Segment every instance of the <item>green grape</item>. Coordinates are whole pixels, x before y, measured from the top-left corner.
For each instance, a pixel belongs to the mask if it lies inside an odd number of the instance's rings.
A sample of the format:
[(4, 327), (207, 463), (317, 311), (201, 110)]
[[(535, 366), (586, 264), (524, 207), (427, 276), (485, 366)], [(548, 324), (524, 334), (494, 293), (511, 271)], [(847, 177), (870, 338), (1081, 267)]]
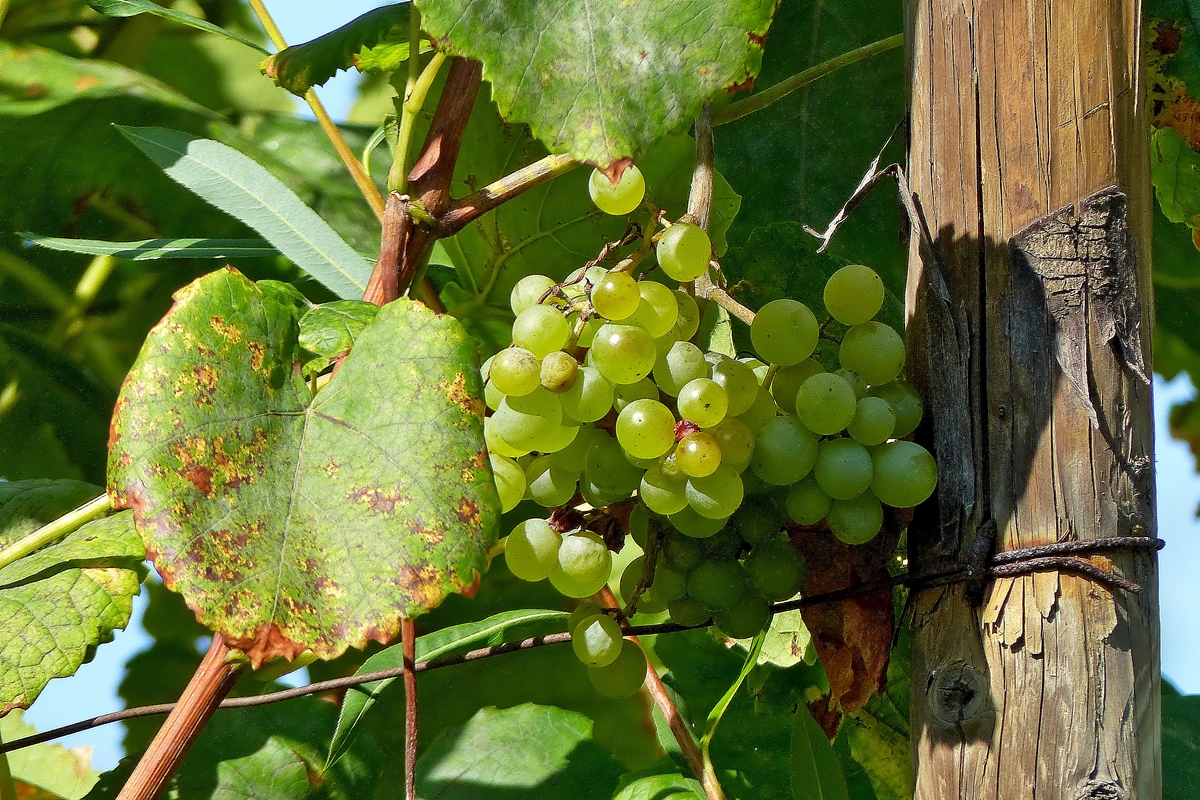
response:
[(589, 179), (589, 193), (593, 202), (600, 210), (609, 215), (624, 216), (634, 211), (641, 203), (645, 193), (645, 179), (637, 167), (631, 164), (626, 167), (615, 185), (604, 173), (597, 169), (593, 170)]
[(770, 392), (779, 408), (790, 414), (796, 414), (796, 399), (800, 388), (808, 378), (825, 371), (821, 364), (810, 358), (799, 363), (778, 369), (771, 383)]
[[(585, 323), (576, 343), (579, 347), (590, 348), (594, 341), (595, 334), (605, 322), (603, 318), (597, 315), (592, 315)], [(568, 318), (570, 327), (574, 330), (579, 320), (579, 314), (576, 312)]]
[(523, 347), (539, 359), (554, 351), (559, 350), (566, 344), (571, 332), (570, 325), (564, 315), (558, 308), (548, 305), (535, 305), (524, 310), (515, 319), (512, 330), (513, 343), (519, 347)]
[(539, 439), (555, 432), (562, 422), (562, 407), (555, 395), (540, 386), (532, 392), (520, 397), (505, 397), (491, 418), (500, 437), (517, 449), (533, 449)]
[(787, 539), (757, 543), (743, 563), (748, 584), (753, 591), (770, 601), (781, 601), (789, 599), (799, 591), (804, 580), (806, 572), (805, 559)]
[(773, 538), (778, 535), (784, 523), (784, 519), (774, 504), (764, 498), (752, 498), (744, 503), (732, 517), (731, 525), (742, 540), (756, 547), (761, 543)]
[(659, 357), (653, 371), (653, 378), (662, 392), (672, 396), (678, 396), (682, 387), (694, 379), (707, 377), (711, 366), (699, 348), (687, 341), (677, 341), (672, 343), (667, 352)]
[(616, 434), (618, 442), (631, 455), (640, 459), (655, 459), (667, 453), (675, 442), (675, 418), (667, 407), (656, 400), (640, 399), (627, 404), (619, 414), (616, 425)]
[(507, 512), (513, 508), (523, 499), (526, 489), (526, 479), (524, 471), (512, 458), (492, 453), (489, 457), (501, 506), (502, 512)]
[(890, 438), (895, 428), (896, 418), (895, 412), (887, 401), (880, 397), (868, 396), (859, 400), (856, 407), (855, 416), (847, 427), (847, 433), (856, 441), (865, 446), (870, 447), (881, 444)]
[(728, 637), (736, 639), (744, 639), (753, 637), (770, 625), (771, 613), (769, 602), (753, 592), (747, 591), (735, 604), (728, 608), (716, 611), (713, 618), (717, 628)]
[(883, 517), (882, 507), (878, 499), (869, 491), (849, 500), (834, 500), (827, 516), (830, 531), (840, 540), (850, 545), (862, 544), (874, 538), (882, 527)]
[(650, 333), (651, 337), (656, 339), (665, 335), (673, 329), (678, 319), (679, 307), (673, 291), (663, 284), (647, 280), (637, 282), (641, 299), (637, 309), (626, 321), (640, 326)]
[(759, 386), (757, 379), (750, 367), (736, 360), (718, 353), (707, 353), (704, 357), (711, 365), (711, 378), (726, 391), (728, 408), (727, 415), (733, 417), (747, 412), (753, 406), (758, 394)]
[(549, 508), (558, 507), (567, 503), (575, 494), (579, 475), (555, 466), (550, 456), (542, 456), (535, 459), (526, 467), (525, 476), (530, 497), (540, 505)]
[(690, 340), (698, 331), (701, 320), (701, 316), (695, 299), (690, 295), (679, 290), (673, 290), (678, 304), (678, 316), (674, 331), (675, 339), (683, 341)]
[(712, 474), (721, 463), (722, 454), (717, 440), (703, 431), (684, 436), (678, 443), (674, 456), (674, 462), (680, 472), (689, 477), (704, 477)]
[(596, 593), (608, 580), (611, 570), (611, 554), (600, 537), (589, 531), (582, 531), (562, 538), (562, 544), (558, 551), (558, 567), (550, 575), (552, 585), (567, 597), (586, 597)]
[(831, 435), (842, 431), (853, 419), (858, 401), (851, 385), (838, 375), (823, 372), (812, 376), (800, 387), (795, 400), (796, 414), (805, 427), (819, 435)]
[(700, 515), (712, 519), (725, 519), (732, 515), (742, 503), (744, 496), (744, 487), (738, 471), (728, 465), (722, 464), (708, 476), (690, 478), (687, 487), (688, 504)]
[(807, 306), (797, 301), (786, 299), (770, 301), (757, 312), (751, 325), (751, 341), (755, 351), (764, 361), (782, 366), (796, 364), (808, 358), (814, 350), (818, 341), (819, 327), (815, 317)]
[(873, 453), (874, 476), (870, 487), (877, 498), (889, 506), (904, 508), (915, 506), (925, 501), (933, 492), (937, 482), (937, 465), (931, 454), (918, 444), (906, 441), (897, 441), (879, 446)]
[(697, 225), (685, 222), (677, 222), (663, 232), (657, 244), (656, 251), (659, 265), (668, 276), (682, 283), (695, 280), (707, 271), (712, 254), (712, 245), (707, 233)]
[(857, 325), (869, 321), (880, 311), (884, 298), (884, 285), (878, 274), (868, 267), (861, 265), (849, 265), (838, 270), (829, 278), (825, 286), (823, 296), (825, 306), (833, 318), (846, 325)]
[(670, 603), (668, 607), (671, 620), (677, 624), (687, 626), (701, 626), (711, 618), (711, 613), (700, 603), (688, 595)]
[[(627, 564), (620, 577), (618, 590), (621, 597), (627, 604), (637, 589), (641, 581), (645, 563), (645, 555), (638, 555)], [(642, 597), (649, 593), (648, 590)]]
[(708, 378), (695, 378), (683, 386), (678, 395), (678, 408), (681, 418), (689, 420), (703, 428), (711, 427), (724, 419), (728, 409), (728, 397), (721, 385)]
[(663, 549), (666, 559), (673, 569), (681, 574), (686, 574), (699, 564), (703, 557), (701, 546), (698, 541), (687, 536), (671, 535), (668, 539)]
[(582, 297), (588, 290), (603, 281), (608, 272), (606, 268), (599, 265), (585, 268), (579, 267), (569, 273), (567, 280), (568, 287), (576, 292), (576, 297)]
[(603, 667), (589, 667), (587, 671), (589, 680), (600, 695), (610, 698), (619, 699), (630, 697), (638, 692), (643, 686), (647, 676), (648, 664), (642, 649), (635, 643), (629, 640), (623, 640), (621, 652), (611, 664)]
[(653, 589), (657, 597), (668, 602), (678, 599), (684, 596), (686, 592), (686, 575), (670, 568), (660, 559), (656, 566)]
[(741, 472), (746, 496), (769, 494), (778, 487), (766, 483), (751, 470), (746, 469)]
[(785, 505), (792, 520), (801, 525), (814, 525), (828, 515), (832, 500), (817, 484), (814, 477), (809, 476), (790, 487)]
[(575, 383), (579, 369), (579, 365), (575, 358), (562, 350), (557, 350), (547, 354), (543, 359), (540, 368), (539, 378), (540, 384), (549, 391), (559, 394), (568, 391)]
[(632, 384), (648, 376), (652, 370), (658, 355), (652, 334), (642, 327), (630, 324), (607, 323), (598, 330), (590, 351), (595, 366), (610, 383), (623, 385)]
[(559, 567), (559, 554), (563, 540), (562, 536), (551, 528), (547, 520), (535, 518), (524, 521), (516, 526), (506, 539), (505, 550), (505, 561), (511, 573), (519, 579), (529, 581), (538, 581), (547, 577)]
[(700, 541), (701, 547), (706, 560), (715, 561), (732, 561), (737, 559), (743, 547), (743, 539), (729, 527), (725, 527), (714, 535)]
[(724, 527), (726, 520), (715, 520), (700, 516), (689, 506), (686, 508), (668, 517), (674, 528), (681, 533), (692, 538), (703, 539), (714, 535)]
[(488, 417), (484, 423), (484, 436), (487, 449), (491, 453), (515, 459), (530, 453), (530, 448), (523, 449), (515, 448), (502, 438), (496, 431), (495, 417)]
[(728, 417), (704, 432), (715, 439), (719, 446), (721, 454), (721, 462), (729, 464), (741, 470), (747, 466), (752, 455), (755, 443), (755, 435), (746, 425), (737, 418)]
[(589, 601), (584, 601), (577, 606), (572, 612), (568, 620), (567, 627), (567, 633), (573, 633), (580, 622), (590, 617), (603, 613), (604, 609), (596, 603)]
[(765, 482), (781, 486), (795, 483), (810, 472), (816, 460), (818, 450), (816, 437), (794, 416), (783, 416), (772, 419), (757, 432), (754, 451), (750, 465), (752, 471)]
[(625, 458), (621, 447), (617, 440), (607, 435), (597, 437), (590, 445), (587, 453), (585, 471), (587, 479), (602, 492), (624, 496), (628, 496), (639, 486), (642, 474), (642, 470), (629, 463)]
[(700, 603), (706, 608), (714, 611), (732, 607), (742, 597), (746, 590), (743, 570), (736, 561), (715, 561), (707, 560), (700, 563), (688, 576), (688, 595)]
[(845, 380), (851, 386), (855, 393), (856, 399), (861, 399), (869, 394), (869, 388), (866, 382), (856, 373), (850, 370), (842, 368), (838, 370), (834, 373)]
[(903, 341), (896, 331), (883, 323), (867, 322), (850, 328), (844, 335), (839, 351), (839, 359), (842, 366), (857, 373), (871, 386), (888, 383), (899, 377), (904, 368), (906, 355)]
[(504, 393), (497, 388), (492, 382), (488, 381), (484, 386), (484, 397), (487, 408), (493, 411), (497, 410), (505, 395)]
[(636, 280), (626, 272), (609, 271), (592, 289), (591, 300), (593, 307), (597, 313), (609, 320), (623, 320), (635, 312), (641, 299)]
[(763, 384), (766, 374), (769, 370), (769, 365), (756, 358), (747, 356), (736, 359), (750, 368), (755, 375), (760, 386)]
[(538, 304), (540, 300), (556, 283), (546, 275), (527, 275), (516, 283), (510, 294), (510, 306), (515, 316), (519, 315), (528, 308)]
[(752, 431), (757, 432), (770, 422), (775, 419), (779, 410), (770, 392), (759, 386), (753, 406), (749, 409), (736, 417)]
[(533, 391), (540, 383), (540, 366), (537, 356), (528, 350), (520, 347), (509, 347), (493, 356), (489, 373), (490, 382), (502, 393), (509, 396), (523, 396)]
[(846, 500), (861, 494), (871, 486), (873, 470), (871, 453), (858, 442), (845, 438), (836, 438), (821, 442), (813, 472), (817, 485), (834, 500)]
[(623, 450), (626, 459), (629, 463), (642, 470), (647, 470), (660, 464), (660, 457), (648, 458), (641, 458), (631, 455), (627, 450)]
[(577, 658), (586, 665), (593, 667), (602, 667), (613, 663), (620, 654), (623, 639), (620, 626), (610, 615), (598, 614), (581, 620), (571, 635), (572, 647)]
[(906, 437), (915, 431), (922, 417), (923, 409), (921, 398), (914, 388), (904, 380), (898, 379), (893, 382), (871, 388), (870, 394), (886, 400), (893, 409), (896, 419), (895, 428), (891, 436), (898, 438)]
[(627, 498), (627, 495), (603, 491), (588, 479), (585, 472), (581, 477), (579, 491), (585, 501), (594, 508), (600, 509)]
[(643, 504), (637, 504), (633, 508), (629, 515), (628, 528), (629, 535), (640, 548), (645, 549), (649, 529), (650, 517), (649, 513)]
[(647, 378), (630, 384), (616, 386), (612, 406), (619, 414), (627, 405), (640, 399), (658, 400), (660, 396), (659, 390), (653, 381)]
[(543, 454), (550, 454), (558, 452), (572, 444), (581, 429), (580, 425), (572, 424), (564, 417), (564, 424), (540, 437), (537, 441), (537, 446), (533, 449)]
[(669, 515), (677, 513), (688, 506), (686, 491), (687, 478), (683, 475), (667, 475), (659, 464), (650, 468), (643, 474), (638, 492), (640, 498), (646, 507), (658, 514)]
[(580, 367), (573, 384), (559, 396), (564, 415), (579, 422), (594, 422), (604, 417), (612, 406), (614, 397), (614, 387), (595, 367)]

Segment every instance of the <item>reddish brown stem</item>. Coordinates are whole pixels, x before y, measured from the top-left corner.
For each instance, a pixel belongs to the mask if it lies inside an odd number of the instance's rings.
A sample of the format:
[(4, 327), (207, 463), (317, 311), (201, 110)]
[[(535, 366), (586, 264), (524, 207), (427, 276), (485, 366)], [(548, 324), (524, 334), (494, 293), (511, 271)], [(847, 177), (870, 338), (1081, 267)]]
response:
[(401, 629), (406, 705), (405, 721), (406, 725), (405, 738), (405, 800), (416, 800), (415, 773), (417, 756), (418, 730), (415, 655), (415, 644), (416, 640), (415, 625), (412, 619), (404, 619), (401, 623)]
[(391, 192), (387, 198), (383, 221), (380, 253), (375, 272), (380, 276), (380, 305), (399, 298), (399, 259), (403, 244), (411, 227), (411, 218), (406, 212), (404, 199), (397, 192)]
[(157, 797), (173, 774), (215, 710), (233, 686), (240, 672), (240, 665), (229, 661), (230, 650), (220, 635), (216, 633), (204, 658), (174, 708), (146, 751), (118, 796), (118, 800), (152, 800)]

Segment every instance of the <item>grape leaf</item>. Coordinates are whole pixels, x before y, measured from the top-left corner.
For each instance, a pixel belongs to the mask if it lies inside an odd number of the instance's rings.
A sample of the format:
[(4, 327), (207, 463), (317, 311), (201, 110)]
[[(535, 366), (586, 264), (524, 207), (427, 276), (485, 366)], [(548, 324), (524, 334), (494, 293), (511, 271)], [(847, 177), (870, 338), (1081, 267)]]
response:
[(147, 13), (181, 24), (225, 37), (265, 53), (267, 52), (261, 45), (249, 39), (204, 20), (171, 8), (161, 6), (151, 0), (88, 0), (88, 6), (104, 15), (112, 17), (129, 17)]
[(699, 5), (681, 0), (597, 0), (566, 4), (544, 0), (499, 5), (478, 0), (417, 0), (425, 30), (447, 51), (482, 61), (484, 78), (494, 84), (493, 96), (504, 119), (527, 123), (535, 136), (554, 152), (569, 153), (578, 160), (605, 168), (622, 159), (644, 155), (662, 136), (685, 129), (696, 117), (704, 100), (717, 92), (746, 84), (757, 74), (762, 60), (762, 43), (776, 6), (776, 0), (727, 0)]
[(1200, 697), (1180, 695), (1164, 680), (1162, 694), (1162, 755), (1163, 797), (1167, 800), (1184, 800), (1194, 795), (1196, 785), (1200, 780)]
[[(51, 743), (41, 743), (5, 754), (9, 768), (17, 786), (17, 796), (23, 800), (27, 798), (37, 800), (48, 795), (35, 794), (39, 790), (62, 800), (76, 800), (83, 797), (95, 783), (100, 774), (91, 767), (90, 747), (71, 749)], [(35, 734), (37, 729), (24, 720), (20, 710), (14, 710), (0, 720), (0, 739), (7, 742)]]
[(133, 527), (132, 515), (125, 513), (87, 523), (57, 543), (0, 568), (0, 629), (22, 632), (0, 643), (0, 715), (16, 708), (27, 708), (52, 678), (72, 675), (83, 662), (89, 649), (109, 640), (113, 631), (127, 625), (140, 581), (137, 567), (144, 557), (144, 548)]
[(704, 800), (705, 796), (702, 785), (694, 778), (689, 778), (677, 773), (644, 776), (628, 781), (625, 777), (612, 800)]
[(795, 722), (792, 733), (790, 762), (792, 793), (793, 800), (848, 800), (848, 791), (838, 758), (823, 730), (806, 708), (801, 706), (795, 715)]
[(457, 322), (404, 299), (386, 307), (363, 332), (336, 376), (313, 398), (297, 368), (298, 310), (276, 302), (235, 270), (225, 268), (180, 290), (175, 306), (149, 337), (123, 388), (113, 420), (109, 466), (110, 491), (119, 506), (133, 508), (149, 554), (168, 587), (181, 592), (201, 622), (247, 652), (256, 667), (278, 656), (293, 658), (307, 648), (326, 659), (373, 640), (387, 642), (397, 633), (401, 618), (414, 617), (437, 605), (449, 591), (470, 588), (487, 565), (487, 551), (495, 537), (500, 508), (483, 446), (478, 364), (474, 349)]
[(1151, 171), (1157, 200), (1165, 216), (1172, 222), (1187, 224), (1190, 228), (1200, 228), (1200, 154), (1190, 148), (1175, 130), (1163, 127), (1155, 132), (1151, 141)]
[(208, 239), (198, 238), (156, 239), (124, 242), (50, 237), (26, 232), (21, 234), (24, 244), (58, 251), (97, 255), (105, 255), (137, 261), (182, 258), (242, 258), (275, 256), (280, 252), (267, 241), (259, 239)]
[[(308, 310), (299, 320), (299, 345), (317, 357), (325, 364), (330, 359), (350, 350), (359, 335), (376, 317), (379, 307), (373, 304), (357, 300), (343, 300), (316, 306)], [(312, 365), (306, 362), (306, 369), (312, 370)]]

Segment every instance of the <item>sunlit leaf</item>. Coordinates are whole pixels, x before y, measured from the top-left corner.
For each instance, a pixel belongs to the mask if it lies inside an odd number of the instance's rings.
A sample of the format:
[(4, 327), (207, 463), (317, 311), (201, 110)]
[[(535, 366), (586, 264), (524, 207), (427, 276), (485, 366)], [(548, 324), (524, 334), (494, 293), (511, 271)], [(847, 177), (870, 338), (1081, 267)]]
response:
[(88, 0), (88, 5), (97, 11), (111, 17), (129, 17), (147, 13), (167, 19), (174, 22), (223, 36), (260, 51), (267, 52), (262, 46), (255, 42), (204, 20), (171, 8), (162, 6), (150, 0)]
[(265, 240), (245, 239), (206, 239), (200, 238), (158, 239), (124, 242), (49, 237), (27, 232), (22, 237), (27, 246), (36, 246), (52, 250), (93, 255), (105, 255), (132, 260), (153, 260), (179, 258), (238, 258), (276, 256), (280, 251)]
[[(30, 790), (39, 790), (62, 800), (76, 800), (85, 796), (100, 774), (91, 767), (90, 747), (71, 749), (53, 743), (43, 743), (8, 753), (6, 757), (11, 774), (17, 785), (18, 798), (25, 800)], [(0, 739), (8, 742), (37, 733), (36, 729), (25, 721), (20, 710), (15, 710), (0, 719)]]

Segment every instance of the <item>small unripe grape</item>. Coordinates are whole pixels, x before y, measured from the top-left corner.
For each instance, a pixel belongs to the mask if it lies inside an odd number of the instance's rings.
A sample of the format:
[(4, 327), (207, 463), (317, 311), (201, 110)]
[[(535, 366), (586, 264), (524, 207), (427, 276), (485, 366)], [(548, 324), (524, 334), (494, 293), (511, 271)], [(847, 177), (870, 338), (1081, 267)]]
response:
[(706, 560), (697, 566), (688, 576), (688, 595), (710, 610), (717, 610), (731, 607), (740, 599), (746, 590), (743, 570), (736, 561), (710, 561)]
[(623, 640), (621, 652), (611, 664), (601, 667), (588, 667), (588, 678), (596, 690), (602, 696), (617, 699), (630, 697), (640, 690), (646, 680), (648, 666), (645, 655), (637, 644), (629, 640)]
[(698, 514), (694, 509), (690, 506), (677, 513), (670, 515), (669, 519), (673, 527), (682, 534), (697, 539), (703, 539), (713, 536), (725, 526), (726, 520), (709, 519)]
[(575, 495), (579, 473), (573, 473), (556, 466), (550, 456), (542, 456), (535, 459), (526, 467), (525, 474), (530, 497), (540, 505), (549, 508), (562, 506)]
[(838, 370), (834, 373), (845, 380), (851, 386), (855, 393), (856, 399), (861, 399), (869, 394), (869, 388), (867, 383), (856, 372), (843, 368)]
[(572, 612), (568, 620), (567, 627), (567, 633), (573, 633), (579, 623), (588, 618), (603, 613), (602, 607), (595, 603), (590, 601), (583, 601)]
[(818, 341), (819, 327), (815, 317), (807, 306), (797, 301), (786, 299), (770, 301), (758, 311), (751, 326), (751, 339), (754, 349), (762, 359), (770, 363), (785, 366), (799, 363), (811, 355)]
[(629, 454), (642, 459), (656, 459), (669, 451), (675, 440), (674, 430), (675, 422), (674, 416), (666, 406), (656, 400), (642, 399), (628, 404), (620, 413), (617, 420), (616, 431), (618, 442)]
[(590, 351), (595, 366), (608, 381), (615, 384), (632, 384), (646, 377), (652, 370), (657, 357), (657, 353), (653, 337), (644, 327), (631, 324), (609, 323), (602, 326), (597, 332)]
[(806, 380), (797, 393), (795, 404), (797, 415), (806, 428), (819, 435), (831, 435), (842, 431), (853, 419), (858, 401), (851, 385), (838, 375), (830, 373), (819, 373)]
[(591, 294), (591, 301), (596, 312), (609, 320), (623, 320), (635, 312), (641, 299), (636, 280), (627, 273), (610, 271), (593, 287)]
[(581, 621), (571, 633), (572, 646), (577, 658), (586, 665), (593, 667), (602, 667), (613, 663), (620, 654), (623, 639), (620, 626), (612, 617), (604, 614), (598, 614)]
[(629, 404), (640, 399), (658, 400), (660, 396), (658, 388), (653, 381), (648, 378), (629, 384), (615, 386), (614, 398), (611, 406), (619, 413)]
[(770, 391), (780, 409), (787, 413), (796, 414), (796, 399), (800, 388), (808, 378), (825, 371), (821, 364), (810, 358), (793, 365), (779, 368), (774, 377), (770, 387)]
[(711, 613), (700, 602), (689, 596), (685, 596), (670, 603), (668, 608), (672, 621), (679, 625), (690, 626), (698, 626), (703, 624), (711, 618)]
[(728, 417), (705, 431), (716, 440), (720, 448), (722, 462), (736, 467), (740, 470), (747, 466), (752, 455), (755, 443), (755, 435), (746, 425), (736, 418)]
[(511, 347), (501, 351), (492, 357), (489, 373), (490, 382), (502, 393), (509, 396), (523, 396), (533, 391), (540, 383), (540, 366), (537, 356), (528, 350), (520, 347)]
[(815, 478), (809, 476), (794, 485), (789, 489), (786, 503), (789, 516), (796, 522), (802, 525), (812, 525), (825, 518), (831, 508), (832, 498), (817, 485)]
[(686, 435), (677, 443), (674, 459), (679, 471), (688, 477), (703, 477), (712, 474), (721, 464), (722, 453), (718, 442), (707, 433), (698, 432)]
[(510, 294), (510, 307), (515, 315), (520, 315), (524, 310), (537, 304), (542, 297), (553, 287), (555, 282), (549, 277), (542, 275), (528, 275), (517, 282)]
[(513, 508), (523, 499), (526, 488), (526, 479), (524, 470), (511, 458), (492, 453), (489, 458), (501, 504), (501, 512), (507, 512)]
[(881, 504), (871, 492), (864, 493), (848, 500), (834, 500), (827, 516), (830, 531), (840, 540), (850, 545), (862, 544), (874, 538), (882, 527), (883, 513)]
[(750, 467), (757, 476), (768, 483), (781, 486), (792, 484), (810, 473), (817, 456), (817, 439), (796, 417), (783, 416), (772, 419), (758, 431)]
[(622, 216), (633, 212), (641, 203), (645, 193), (645, 180), (639, 169), (632, 164), (625, 168), (615, 186), (606, 174), (597, 169), (593, 170), (589, 179), (589, 193), (592, 200), (599, 209), (609, 215)]
[(656, 339), (665, 335), (673, 329), (678, 319), (679, 307), (673, 291), (663, 284), (648, 280), (638, 281), (638, 287), (641, 300), (637, 309), (626, 321), (644, 328)]
[(850, 499), (864, 492), (871, 486), (873, 470), (871, 453), (859, 443), (845, 437), (821, 441), (813, 473), (819, 487), (834, 499)]
[(574, 385), (580, 367), (574, 357), (560, 350), (556, 350), (546, 355), (542, 361), (540, 371), (540, 382), (543, 387), (554, 393), (563, 393)]
[(711, 519), (727, 519), (741, 504), (744, 498), (744, 488), (741, 478), (735, 468), (722, 464), (708, 476), (690, 478), (686, 490), (690, 506), (701, 516)]
[(570, 326), (562, 312), (558, 308), (548, 305), (534, 305), (521, 312), (513, 323), (512, 335), (513, 343), (519, 347), (523, 347), (540, 359), (549, 353), (562, 348), (566, 343), (570, 335)]
[(687, 477), (682, 475), (666, 475), (660, 466), (656, 465), (648, 469), (642, 477), (638, 495), (647, 508), (656, 513), (666, 515), (675, 514), (688, 506), (686, 491)]
[(884, 284), (876, 272), (868, 267), (861, 265), (850, 265), (840, 269), (829, 278), (824, 289), (824, 304), (832, 317), (845, 325), (857, 325), (869, 321), (880, 311), (884, 298)]
[(742, 540), (754, 546), (773, 538), (779, 533), (784, 521), (782, 516), (772, 503), (763, 498), (752, 498), (744, 503), (732, 517), (732, 526)]
[(906, 441), (897, 441), (879, 446), (873, 453), (874, 476), (870, 488), (880, 500), (890, 506), (904, 508), (915, 506), (925, 501), (933, 492), (937, 482), (937, 465), (931, 454), (918, 444)]
[(667, 352), (657, 359), (653, 372), (653, 377), (659, 388), (665, 393), (672, 396), (678, 396), (683, 386), (696, 378), (707, 378), (710, 370), (710, 365), (702, 351), (690, 342), (678, 341), (672, 343)]
[(698, 331), (701, 320), (701, 316), (695, 299), (690, 295), (679, 290), (673, 290), (678, 304), (678, 316), (674, 331), (675, 339), (683, 341), (690, 340)]
[(748, 583), (751, 589), (768, 600), (781, 601), (789, 599), (799, 591), (804, 580), (806, 572), (805, 558), (786, 540), (774, 540), (755, 545), (743, 564)]
[(671, 535), (664, 548), (664, 554), (669, 564), (680, 574), (685, 574), (691, 571), (703, 558), (703, 552), (698, 541), (687, 536)]
[(518, 524), (506, 539), (505, 558), (507, 566), (515, 577), (528, 581), (538, 581), (547, 577), (559, 567), (558, 557), (562, 542), (562, 536), (552, 529), (546, 520), (534, 518)]
[(564, 414), (572, 419), (581, 422), (594, 422), (604, 417), (612, 406), (614, 397), (613, 385), (595, 367), (580, 367), (572, 385), (559, 395)]
[(680, 390), (678, 398), (678, 408), (681, 418), (689, 420), (703, 428), (711, 427), (724, 419), (728, 408), (728, 397), (724, 389), (716, 382), (708, 378), (697, 378), (690, 381)]
[(897, 418), (892, 436), (898, 438), (906, 437), (915, 431), (922, 417), (923, 408), (920, 396), (912, 386), (902, 379), (898, 379), (893, 382), (871, 388), (870, 394), (886, 400), (892, 408)]
[(895, 427), (896, 417), (891, 405), (881, 397), (868, 396), (859, 400), (856, 407), (855, 416), (847, 427), (847, 433), (856, 441), (865, 446), (870, 447), (881, 444), (891, 437)]
[(731, 417), (744, 413), (752, 407), (757, 397), (759, 386), (757, 379), (750, 367), (738, 361), (718, 353), (709, 353), (704, 355), (712, 366), (711, 378), (725, 389), (728, 400), (727, 415)]
[(668, 276), (682, 283), (694, 280), (707, 270), (712, 253), (711, 241), (703, 229), (691, 223), (678, 222), (665, 230), (657, 244), (656, 251), (659, 265)]
[(770, 607), (768, 601), (755, 593), (748, 591), (731, 607), (716, 611), (713, 618), (718, 629), (728, 637), (736, 639), (744, 639), (754, 637), (769, 625), (771, 616)]
[(867, 322), (850, 328), (844, 335), (839, 351), (839, 359), (842, 366), (857, 373), (871, 386), (888, 383), (900, 376), (905, 366), (905, 350), (903, 341), (896, 331), (883, 323)]

